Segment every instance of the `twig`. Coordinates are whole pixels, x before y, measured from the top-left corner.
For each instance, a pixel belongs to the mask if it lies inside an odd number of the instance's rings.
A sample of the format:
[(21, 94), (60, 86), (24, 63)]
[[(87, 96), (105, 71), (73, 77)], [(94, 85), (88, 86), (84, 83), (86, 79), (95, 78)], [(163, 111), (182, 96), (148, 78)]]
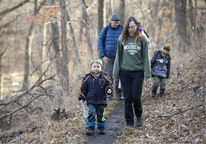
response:
[(189, 107), (185, 109), (184, 110), (180, 109), (177, 111), (171, 114), (167, 115), (159, 115), (159, 117), (166, 117), (166, 120), (170, 118), (175, 115), (177, 115), (181, 113), (183, 113), (196, 107), (198, 107), (203, 105), (206, 103), (202, 102), (204, 103), (197, 104), (193, 106)]
[(4, 15), (20, 7), (30, 1), (28, 0), (26, 0), (13, 7), (9, 9), (3, 10), (5, 11), (0, 12), (0, 16), (3, 15)]
[[(34, 85), (27, 90), (22, 92), (22, 93), (19, 94), (12, 98), (13, 99), (7, 102), (3, 103), (0, 104), (0, 106), (4, 105), (2, 106), (4, 106), (9, 104), (18, 100), (24, 95), (28, 93), (30, 92), (28, 91), (30, 91), (36, 87), (40, 85), (44, 82), (48, 80), (52, 80), (56, 74), (54, 74), (54, 75), (41, 81), (38, 80)], [(2, 107), (0, 107), (1, 110)]]

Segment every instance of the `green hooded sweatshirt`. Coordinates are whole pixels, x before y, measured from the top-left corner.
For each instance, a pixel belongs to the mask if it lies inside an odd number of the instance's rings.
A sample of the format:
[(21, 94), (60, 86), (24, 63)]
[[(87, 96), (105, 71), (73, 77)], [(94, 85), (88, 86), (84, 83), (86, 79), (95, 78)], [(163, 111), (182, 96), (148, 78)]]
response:
[(142, 59), (141, 52), (141, 42), (138, 43), (138, 45), (135, 45), (134, 41), (134, 37), (132, 37), (128, 36), (123, 46), (122, 41), (121, 34), (118, 40), (117, 52), (116, 56), (113, 70), (113, 78), (119, 78), (119, 72), (120, 70), (127, 71), (139, 71), (144, 70), (144, 72), (145, 80), (149, 80), (151, 76), (151, 70), (149, 53), (148, 48), (148, 43), (145, 37), (146, 36), (142, 36), (143, 53), (143, 57)]

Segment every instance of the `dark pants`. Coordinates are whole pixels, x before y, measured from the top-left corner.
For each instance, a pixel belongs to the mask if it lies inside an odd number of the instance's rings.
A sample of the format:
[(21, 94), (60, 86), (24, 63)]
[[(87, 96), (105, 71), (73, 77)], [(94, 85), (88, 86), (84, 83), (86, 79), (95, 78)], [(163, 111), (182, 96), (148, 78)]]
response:
[[(134, 110), (136, 117), (141, 117), (142, 115), (142, 107), (141, 98), (142, 88), (144, 77), (144, 71), (124, 71), (120, 70), (120, 75), (121, 83), (123, 88), (124, 100), (125, 112), (125, 116), (126, 124), (129, 125), (134, 125), (134, 121), (133, 108), (134, 106)], [(132, 104), (133, 102), (133, 106), (132, 108)]]
[(89, 123), (90, 122), (95, 122), (96, 121), (95, 117), (97, 114), (97, 122), (104, 122), (105, 121), (104, 116), (105, 105), (103, 104), (88, 104), (89, 109), (88, 112), (89, 116), (87, 118)]

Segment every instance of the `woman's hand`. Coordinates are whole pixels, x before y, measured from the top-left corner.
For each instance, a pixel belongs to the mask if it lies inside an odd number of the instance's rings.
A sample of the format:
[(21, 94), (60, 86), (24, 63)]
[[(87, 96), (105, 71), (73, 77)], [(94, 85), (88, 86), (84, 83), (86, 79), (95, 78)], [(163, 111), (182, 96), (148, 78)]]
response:
[(115, 81), (118, 81), (118, 78), (114, 78)]
[(108, 89), (107, 92), (109, 95), (111, 93), (111, 89)]
[(149, 80), (145, 80), (144, 83), (147, 84), (149, 83)]

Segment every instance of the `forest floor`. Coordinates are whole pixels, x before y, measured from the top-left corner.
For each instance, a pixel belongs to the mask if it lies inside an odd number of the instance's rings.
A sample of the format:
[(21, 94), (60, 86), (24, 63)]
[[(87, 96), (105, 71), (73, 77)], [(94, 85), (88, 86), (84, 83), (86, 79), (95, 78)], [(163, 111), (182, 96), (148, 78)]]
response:
[[(124, 100), (118, 100), (115, 96), (112, 101), (108, 101), (108, 104), (106, 108), (105, 116), (106, 122), (105, 135), (99, 135), (96, 127), (94, 136), (86, 136), (86, 123), (83, 118), (81, 105), (79, 103), (77, 99), (78, 94), (78, 90), (74, 90), (75, 93), (64, 99), (67, 105), (61, 106), (69, 109), (67, 112), (68, 118), (63, 117), (60, 121), (56, 121), (51, 118), (51, 114), (53, 110), (51, 106), (55, 104), (50, 102), (50, 98), (44, 97), (30, 106), (36, 110), (30, 114), (19, 114), (12, 121), (12, 125), (9, 125), (10, 128), (6, 130), (1, 130), (0, 135), (0, 143), (29, 143), (33, 144), (40, 143), (60, 144), (75, 143), (95, 144), (132, 143), (206, 143), (206, 109), (205, 105), (206, 101), (206, 87), (205, 83), (206, 79), (206, 62), (204, 59), (200, 59), (186, 55), (178, 59), (179, 62), (172, 63), (170, 78), (167, 81), (165, 96), (163, 99), (157, 96), (154, 98), (151, 97), (151, 93), (153, 82), (153, 77), (149, 84), (143, 86), (142, 100), (143, 112), (143, 124), (140, 128), (135, 126), (129, 130), (125, 130), (124, 107)], [(52, 101), (55, 102), (54, 98)]]

